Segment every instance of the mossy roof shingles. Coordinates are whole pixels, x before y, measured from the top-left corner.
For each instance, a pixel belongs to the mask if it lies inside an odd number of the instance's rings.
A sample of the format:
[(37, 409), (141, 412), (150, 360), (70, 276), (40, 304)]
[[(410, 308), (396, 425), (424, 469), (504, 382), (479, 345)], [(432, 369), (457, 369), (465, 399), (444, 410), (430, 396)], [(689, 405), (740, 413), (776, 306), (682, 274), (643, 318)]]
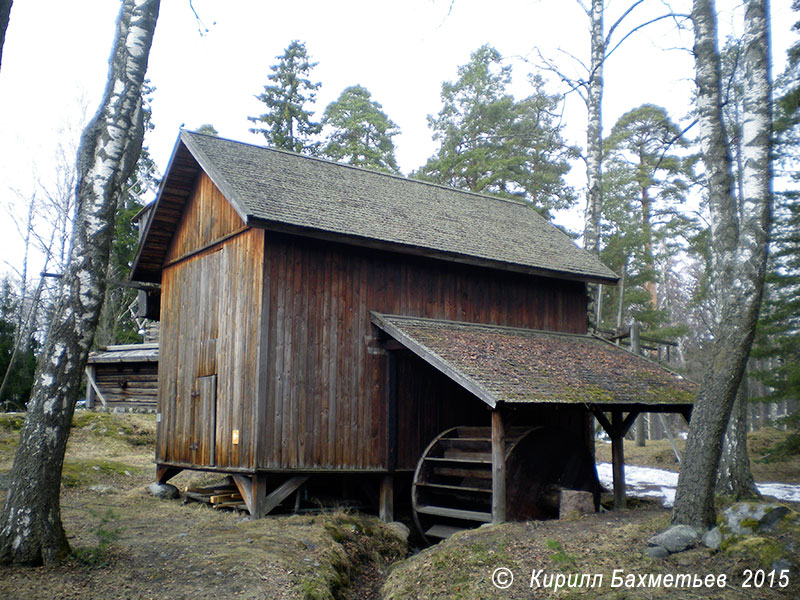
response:
[(559, 333), (430, 319), (373, 314), (373, 322), (422, 358), (493, 406), (499, 403), (561, 403), (667, 405), (692, 404), (696, 391), (696, 385), (653, 362), (597, 338), (585, 335)]
[(290, 226), (309, 233), (320, 232), (356, 241), (378, 242), (384, 247), (492, 266), (588, 280), (614, 282), (618, 277), (593, 255), (577, 247), (569, 237), (523, 203), (490, 197), (296, 154), (183, 131), (180, 141), (249, 224), (266, 227), (277, 225)]

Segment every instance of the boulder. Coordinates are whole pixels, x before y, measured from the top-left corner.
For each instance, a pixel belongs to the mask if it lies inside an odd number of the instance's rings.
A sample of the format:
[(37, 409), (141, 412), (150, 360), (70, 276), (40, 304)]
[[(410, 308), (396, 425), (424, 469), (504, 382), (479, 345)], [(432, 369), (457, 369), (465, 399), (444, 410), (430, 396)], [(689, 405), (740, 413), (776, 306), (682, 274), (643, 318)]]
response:
[(578, 490), (562, 489), (560, 492), (559, 515), (560, 520), (576, 515), (593, 513), (595, 512), (594, 499), (592, 492)]
[(163, 499), (174, 499), (178, 498), (180, 494), (178, 488), (170, 484), (161, 484), (154, 482), (148, 486), (148, 491), (155, 497)]
[(776, 503), (750, 502), (739, 502), (726, 509), (723, 513), (726, 528), (734, 535), (752, 535), (758, 533), (771, 533), (776, 530), (779, 522), (791, 512), (788, 508)]
[(660, 546), (670, 553), (675, 553), (683, 551), (692, 547), (699, 541), (701, 536), (694, 528), (687, 525), (676, 525), (651, 538), (648, 542), (650, 546)]
[(403, 523), (398, 521), (394, 521), (387, 524), (386, 523), (386, 527), (401, 540), (405, 543), (407, 543), (410, 533), (410, 529)]
[(719, 549), (721, 545), (722, 541), (722, 534), (719, 527), (714, 527), (703, 534), (701, 542), (706, 547), (710, 549), (715, 551)]

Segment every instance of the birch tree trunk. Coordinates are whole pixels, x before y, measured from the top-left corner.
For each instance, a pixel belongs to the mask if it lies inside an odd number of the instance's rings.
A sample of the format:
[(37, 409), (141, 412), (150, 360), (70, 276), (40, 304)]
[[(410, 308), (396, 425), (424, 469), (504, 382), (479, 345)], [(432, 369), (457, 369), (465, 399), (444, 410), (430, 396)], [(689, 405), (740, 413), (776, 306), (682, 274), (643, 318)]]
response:
[(77, 207), (68, 266), (63, 276), (57, 304), (38, 363), (26, 419), (20, 435), (20, 443), (10, 475), (10, 486), (0, 520), (0, 563), (53, 564), (69, 554), (69, 545), (61, 522), (59, 501), (62, 467), (73, 411), (80, 389), (81, 380), (103, 300), (118, 197), (135, 164), (141, 148), (143, 133), (141, 92), (159, 9), (159, 0), (124, 0), (118, 18), (106, 89), (99, 110), (84, 131), (78, 151)]
[[(599, 255), (601, 217), (602, 209), (602, 106), (603, 84), (603, 66), (606, 50), (604, 32), (604, 0), (592, 0), (589, 12), (590, 22), (591, 50), (590, 69), (586, 97), (587, 111), (588, 115), (586, 164), (587, 172), (587, 200), (584, 230), (584, 249)], [(590, 329), (595, 329), (600, 326), (600, 317), (598, 309), (599, 297), (603, 288), (597, 284), (590, 284), (586, 286), (589, 298), (587, 314)]]
[(749, 396), (747, 377), (744, 376), (737, 395), (723, 440), (722, 451), (717, 475), (716, 488), (716, 494), (729, 496), (736, 500), (760, 498), (760, 494), (757, 489), (751, 472), (746, 440), (747, 432), (747, 407)]
[(747, 0), (745, 19), (745, 61), (746, 69), (743, 138), (745, 199), (739, 211), (732, 191), (731, 160), (722, 118), (719, 56), (714, 1), (694, 0), (692, 14), (695, 33), (694, 49), (698, 92), (697, 98), (702, 152), (706, 166), (711, 224), (711, 267), (716, 304), (714, 318), (715, 337), (709, 362), (701, 382), (689, 432), (685, 457), (680, 472), (672, 521), (705, 529), (715, 522), (714, 492), (723, 436), (750, 352), (763, 289), (771, 208), (771, 84), (769, 60), (768, 0)]
[(604, 16), (603, 0), (592, 0), (590, 11), (591, 59), (586, 100), (588, 116), (587, 133), (587, 202), (584, 235), (584, 249), (594, 253), (599, 253), (600, 225), (602, 206), (602, 109), (603, 83), (603, 64), (605, 59)]

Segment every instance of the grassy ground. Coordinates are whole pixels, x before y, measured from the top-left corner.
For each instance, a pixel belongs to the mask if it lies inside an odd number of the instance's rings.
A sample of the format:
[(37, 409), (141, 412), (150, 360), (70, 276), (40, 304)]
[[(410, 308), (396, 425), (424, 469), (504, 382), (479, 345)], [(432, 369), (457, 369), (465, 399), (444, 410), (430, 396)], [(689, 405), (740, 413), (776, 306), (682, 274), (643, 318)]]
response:
[[(114, 415), (77, 413), (65, 462), (62, 491), (62, 518), (75, 553), (72, 559), (57, 568), (0, 568), (0, 599), (49, 598), (261, 598), (362, 600), (381, 597), (389, 599), (572, 598), (765, 598), (800, 598), (800, 566), (794, 553), (790, 587), (741, 588), (745, 569), (760, 570), (773, 557), (760, 546), (715, 553), (700, 548), (654, 562), (643, 553), (648, 538), (667, 527), (670, 511), (644, 502), (629, 510), (601, 513), (572, 520), (505, 524), (465, 532), (404, 560), (406, 547), (373, 516), (339, 512), (308, 516), (278, 516), (250, 522), (239, 513), (214, 510), (206, 505), (153, 499), (145, 489), (152, 480), (155, 423), (152, 415)], [(682, 589), (610, 587), (615, 568), (627, 575), (726, 574), (730, 585), (725, 588)], [(603, 575), (603, 586), (553, 590), (529, 587), (533, 571), (541, 571), (539, 578), (558, 576)], [(10, 469), (22, 419), (17, 416), (0, 414), (0, 477)], [(628, 462), (675, 469), (667, 443), (650, 443), (644, 450), (625, 444)], [(797, 482), (800, 462), (762, 464), (754, 460), (757, 480)], [(492, 584), (491, 575), (499, 567), (511, 569), (516, 579), (508, 589), (499, 590)], [(183, 472), (172, 481), (179, 487), (209, 482), (208, 476)], [(782, 434), (767, 431), (753, 438), (754, 457)], [(780, 534), (800, 548), (800, 536), (793, 530)], [(598, 455), (602, 460), (603, 446), (598, 445)]]
[[(231, 598), (288, 598), (294, 599), (373, 598), (389, 564), (405, 556), (406, 545), (374, 517), (340, 511), (312, 516), (280, 516), (251, 521), (238, 512), (219, 511), (202, 504), (154, 499), (145, 489), (153, 479), (153, 450), (155, 423), (153, 415), (118, 415), (77, 413), (65, 460), (61, 502), (63, 522), (75, 556), (58, 568), (0, 568), (0, 599), (52, 598), (56, 599)], [(21, 419), (0, 414), (0, 474), (11, 468)], [(207, 483), (209, 477), (185, 472), (172, 480), (178, 486)], [(5, 500), (5, 492), (0, 490), (0, 502)]]

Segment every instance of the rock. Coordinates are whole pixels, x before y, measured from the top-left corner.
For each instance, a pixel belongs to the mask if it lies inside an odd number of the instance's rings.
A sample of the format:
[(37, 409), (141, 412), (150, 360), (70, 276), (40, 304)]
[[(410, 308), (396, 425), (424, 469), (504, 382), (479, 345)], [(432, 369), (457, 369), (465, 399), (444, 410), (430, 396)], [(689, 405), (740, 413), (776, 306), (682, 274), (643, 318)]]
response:
[(114, 493), (117, 491), (113, 486), (100, 484), (99, 485), (95, 485), (88, 487), (89, 491), (105, 495), (105, 494), (109, 494)]
[(648, 542), (650, 546), (661, 546), (670, 553), (677, 553), (692, 547), (700, 540), (700, 535), (695, 529), (687, 525), (676, 525), (657, 535), (652, 537)]
[(585, 491), (566, 489), (561, 489), (560, 493), (559, 514), (559, 519), (564, 519), (576, 515), (595, 513), (594, 502), (594, 497), (591, 492)]
[(780, 574), (783, 570), (791, 572), (793, 570), (793, 566), (791, 562), (786, 558), (780, 558), (772, 563), (771, 569)]
[(791, 512), (788, 508), (776, 503), (741, 502), (731, 506), (723, 512), (727, 529), (735, 535), (752, 535), (756, 533), (770, 533), (775, 531), (779, 522)]
[(178, 488), (170, 484), (161, 484), (154, 482), (148, 486), (148, 491), (155, 497), (165, 499), (175, 499), (180, 496)]
[(660, 559), (668, 557), (670, 554), (668, 550), (662, 546), (651, 546), (647, 548), (646, 552), (649, 557), (655, 559)]
[(406, 525), (401, 522), (395, 521), (386, 524), (387, 528), (391, 530), (394, 534), (404, 542), (407, 542), (410, 534), (410, 530)]
[(715, 551), (718, 550), (721, 545), (722, 541), (722, 534), (718, 526), (714, 528), (705, 532), (702, 537), (701, 541), (703, 545), (710, 549)]

